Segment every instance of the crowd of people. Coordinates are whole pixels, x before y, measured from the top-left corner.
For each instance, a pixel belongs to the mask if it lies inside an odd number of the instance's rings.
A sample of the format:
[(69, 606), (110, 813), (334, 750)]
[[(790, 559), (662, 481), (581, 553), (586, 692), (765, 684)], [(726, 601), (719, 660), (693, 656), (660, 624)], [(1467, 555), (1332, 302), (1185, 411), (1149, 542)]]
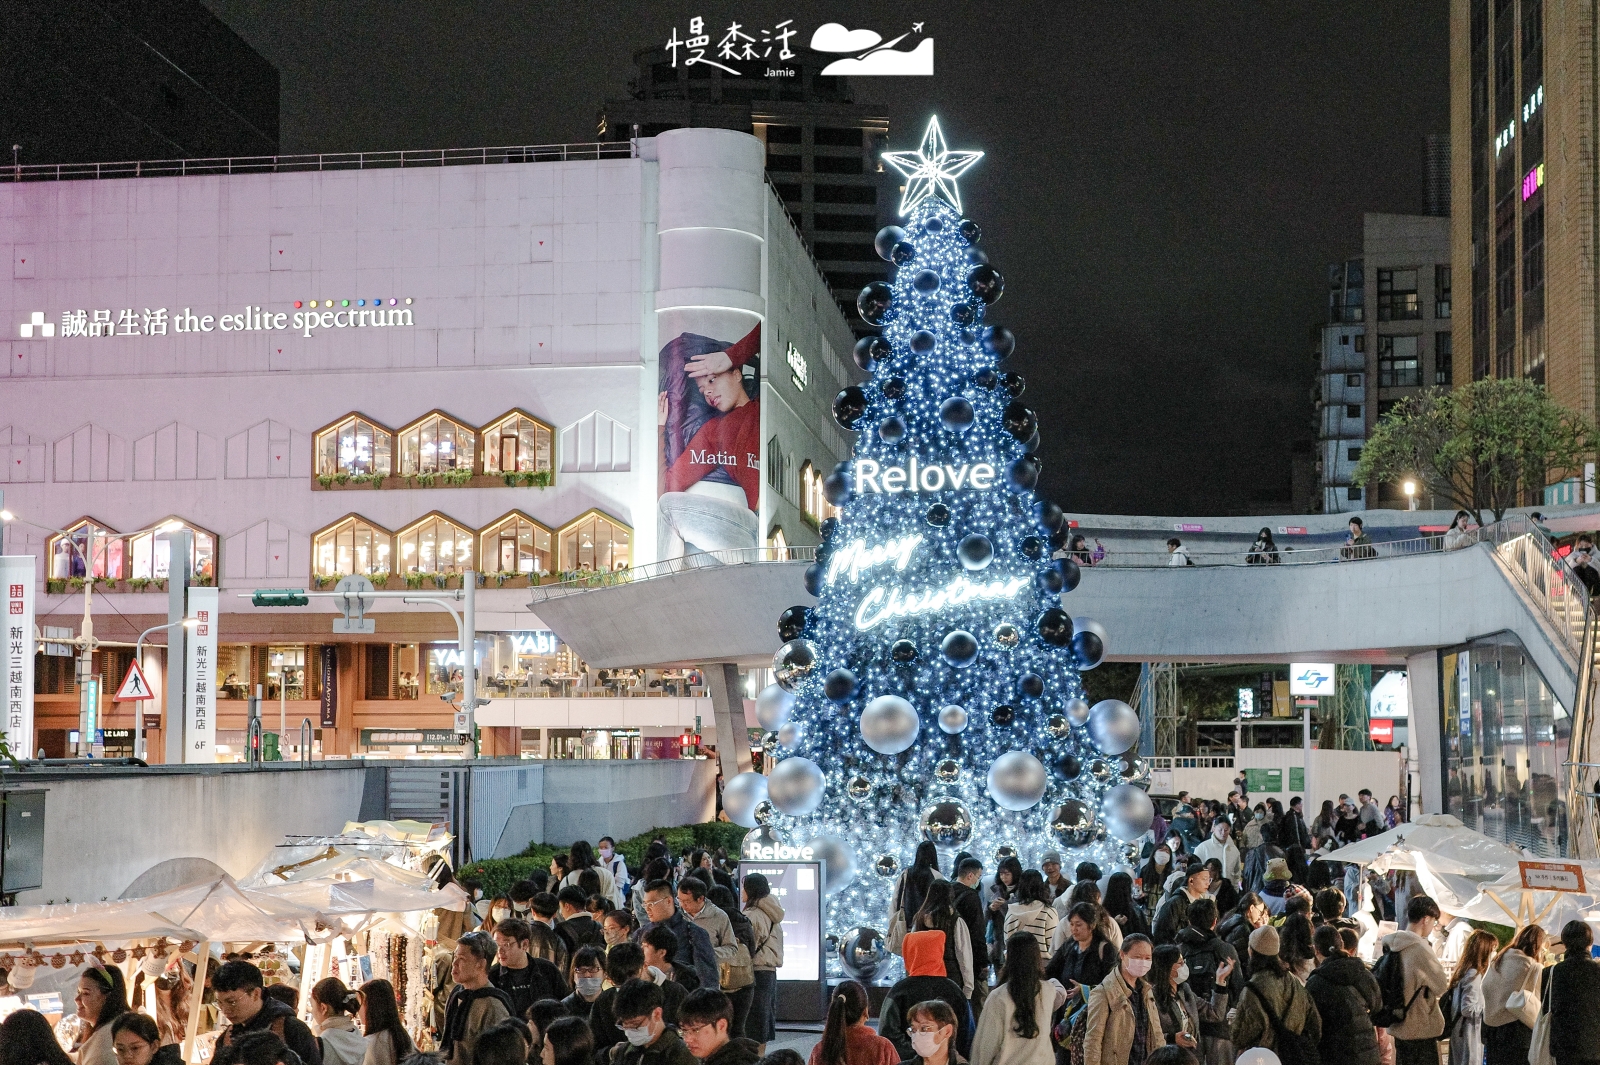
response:
[[(945, 871), (933, 846), (924, 846), (896, 885), (894, 922), (907, 975), (887, 993), (879, 1028), (905, 1061), (934, 1061), (912, 1043), (918, 1024), (939, 1031), (969, 1065), (1225, 1065), (1256, 1047), (1272, 1052), (1286, 1065), (1441, 1065), (1525, 1065), (1541, 1010), (1550, 1028), (1550, 1053), (1559, 1065), (1600, 1057), (1600, 966), (1592, 960), (1590, 927), (1574, 920), (1552, 941), (1536, 924), (1521, 928), (1508, 944), (1439, 907), (1407, 872), (1380, 876), (1335, 859), (1339, 848), (1386, 831), (1405, 817), (1397, 796), (1381, 809), (1369, 791), (1330, 801), (1307, 823), (1299, 800), (1250, 802), (1242, 772), (1227, 801), (1192, 800), (1185, 792), (1142, 840), (1138, 864), (1109, 874), (1085, 861), (1066, 877), (1059, 852), (1046, 851), (1034, 870), (1007, 856), (989, 876), (978, 858), (963, 854)], [(875, 1065), (866, 1056), (819, 1065)]]
[[(934, 844), (924, 843), (894, 885), (890, 940), (907, 974), (886, 991), (873, 1029), (869, 988), (849, 979), (832, 988), (822, 1035), (807, 1060), (790, 1048), (774, 1049), (776, 972), (783, 965), (783, 909), (765, 878), (701, 850), (674, 859), (663, 840), (652, 843), (635, 878), (609, 838), (577, 843), (533, 876), (494, 898), (463, 879), (474, 906), (440, 926), (440, 967), (428, 976), (433, 1006), (420, 1052), (402, 1022), (395, 987), (381, 979), (353, 989), (331, 976), (311, 986), (309, 1024), (297, 1014), (298, 988), (268, 981), (253, 961), (235, 957), (207, 974), (208, 994), (222, 1020), (212, 1060), (216, 1065), (1036, 1065), (1228, 1065), (1255, 1047), (1273, 1052), (1284, 1065), (1439, 1065), (1443, 1040), (1452, 1065), (1540, 1065), (1528, 1055), (1543, 1013), (1555, 1065), (1591, 1060), (1600, 1041), (1600, 977), (1587, 924), (1571, 921), (1556, 942), (1530, 924), (1505, 945), (1415, 890), (1408, 877), (1382, 878), (1336, 861), (1338, 848), (1392, 827), (1403, 815), (1397, 799), (1381, 810), (1368, 791), (1326, 803), (1308, 824), (1297, 800), (1249, 803), (1242, 773), (1227, 802), (1180, 799), (1140, 842), (1138, 864), (1109, 873), (1086, 861), (1065, 876), (1061, 853), (1046, 850), (1034, 870), (1007, 856), (990, 872), (977, 857), (960, 853), (946, 869)], [(122, 972), (92, 961), (77, 983), (77, 1039), (69, 1055), (42, 1013), (19, 1009), (0, 1023), (0, 1065), (180, 1065), (183, 1025), (133, 1011)]]

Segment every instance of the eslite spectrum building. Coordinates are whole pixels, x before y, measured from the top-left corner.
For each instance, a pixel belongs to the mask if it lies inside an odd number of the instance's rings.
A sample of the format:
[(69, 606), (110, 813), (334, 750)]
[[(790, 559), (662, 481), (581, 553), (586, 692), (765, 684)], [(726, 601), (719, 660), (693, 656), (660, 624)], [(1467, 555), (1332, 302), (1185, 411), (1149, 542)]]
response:
[[(449, 747), (450, 708), (438, 698), (460, 673), (453, 621), (443, 611), (382, 606), (374, 636), (333, 636), (327, 609), (255, 610), (238, 593), (264, 587), (326, 587), (343, 574), (365, 574), (385, 590), (455, 588), (466, 569), (488, 574), (477, 595), (487, 751), (632, 756), (665, 749), (706, 710), (700, 671), (586, 670), (529, 610), (527, 586), (683, 556), (815, 543), (826, 509), (819, 482), (849, 451), (827, 411), (849, 376), (850, 329), (764, 173), (761, 142), (731, 130), (683, 129), (628, 143), (444, 154), (340, 171), (282, 162), (276, 171), (60, 180), (40, 169), (0, 186), (0, 247), (11, 261), (0, 281), (0, 351), (8, 367), (0, 425), (8, 555), (34, 555), (39, 626), (75, 635), (84, 580), (95, 580), (97, 636), (121, 641), (166, 618), (167, 544), (160, 527), (193, 531), (192, 572), (221, 591), (216, 671), (218, 756), (239, 751), (246, 696), (261, 685), (273, 731), (280, 700), (292, 725), (310, 716), (323, 754)], [(79, 694), (70, 656), (39, 655), (24, 750), (62, 752), (78, 722)], [(114, 753), (135, 725), (129, 704), (109, 702), (132, 651), (99, 653), (107, 750)], [(158, 696), (166, 683), (159, 648), (143, 662)]]

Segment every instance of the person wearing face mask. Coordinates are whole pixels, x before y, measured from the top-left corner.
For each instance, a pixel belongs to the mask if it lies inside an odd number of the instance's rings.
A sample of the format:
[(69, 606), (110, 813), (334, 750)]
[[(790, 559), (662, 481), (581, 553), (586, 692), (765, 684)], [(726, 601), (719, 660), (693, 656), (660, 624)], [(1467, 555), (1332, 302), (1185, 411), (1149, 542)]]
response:
[(610, 874), (616, 887), (623, 897), (624, 905), (631, 894), (627, 864), (623, 855), (617, 851), (614, 839), (609, 836), (602, 836), (598, 842), (597, 853), (599, 867)]
[(755, 1065), (760, 1057), (756, 1042), (746, 1037), (732, 1033), (733, 1007), (728, 995), (714, 989), (702, 988), (690, 994), (683, 1002), (679, 1016), (679, 1033), (691, 1054), (704, 1065)]
[(592, 1005), (600, 995), (604, 984), (604, 976), (601, 952), (594, 947), (582, 946), (575, 954), (572, 972), (574, 991), (562, 1000), (570, 1015), (588, 1020)]
[(491, 935), (498, 923), (511, 918), (514, 914), (511, 901), (508, 896), (499, 896), (492, 899), (488, 906), (487, 911), (479, 930)]
[[(612, 1046), (625, 1040), (616, 1022), (616, 1000), (621, 987), (634, 978), (652, 980), (645, 963), (645, 954), (639, 945), (623, 942), (609, 951), (605, 962), (606, 976), (611, 986), (606, 987), (592, 1005), (588, 1020), (595, 1035), (595, 1053), (597, 1059), (605, 1058)], [(663, 991), (663, 1020), (669, 1024), (677, 1024), (679, 1008), (688, 994), (681, 984), (668, 980), (657, 984)]]
[(1146, 978), (1152, 966), (1154, 948), (1149, 938), (1138, 934), (1128, 937), (1123, 941), (1120, 964), (1090, 993), (1084, 1038), (1084, 1065), (1141, 1065), (1153, 1050), (1167, 1045), (1152, 987)]
[[(609, 1057), (610, 1065), (696, 1065), (695, 1059), (676, 1029), (668, 1026), (662, 1016), (663, 998), (661, 987), (646, 980), (634, 979), (621, 986), (615, 1001), (616, 1022), (626, 1040), (612, 1047)], [(552, 1065), (547, 1056), (545, 1065)]]
[(961, 1059), (955, 1043), (960, 1025), (957, 1015), (948, 1002), (938, 999), (916, 1003), (908, 1011), (906, 1017), (907, 1024), (906, 1037), (911, 1053), (903, 1057), (901, 1065), (956, 1065)]
[(1140, 884), (1143, 891), (1146, 919), (1152, 921), (1159, 911), (1160, 902), (1164, 894), (1164, 883), (1172, 868), (1172, 853), (1167, 844), (1163, 843), (1156, 847), (1140, 872)]
[(1163, 945), (1153, 951), (1150, 980), (1166, 1043), (1196, 1052), (1206, 1065), (1228, 1065), (1235, 1060), (1228, 1034), (1226, 1016), (1229, 998), (1227, 984), (1235, 964), (1232, 960), (1225, 961), (1205, 991), (1206, 997), (1202, 998), (1189, 984), (1190, 969), (1177, 945)]
[(317, 982), (312, 988), (311, 1009), (314, 1029), (319, 1039), (324, 1065), (361, 1065), (366, 1053), (366, 1042), (351, 1016), (360, 1009), (360, 998), (348, 989), (338, 977), (329, 977)]

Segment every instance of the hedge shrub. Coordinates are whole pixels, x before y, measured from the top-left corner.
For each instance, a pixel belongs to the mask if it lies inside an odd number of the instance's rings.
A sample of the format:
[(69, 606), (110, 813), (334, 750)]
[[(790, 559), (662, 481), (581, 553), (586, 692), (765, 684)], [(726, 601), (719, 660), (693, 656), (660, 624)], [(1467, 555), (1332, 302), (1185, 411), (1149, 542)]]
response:
[[(637, 876), (642, 869), (644, 853), (651, 841), (659, 836), (665, 841), (674, 858), (698, 847), (714, 850), (721, 847), (735, 857), (744, 837), (750, 830), (728, 822), (710, 822), (698, 824), (655, 829), (617, 842), (617, 848), (626, 861), (631, 876)], [(486, 897), (504, 896), (513, 884), (526, 879), (537, 869), (548, 869), (553, 856), (567, 851), (569, 847), (543, 843), (532, 843), (520, 854), (509, 858), (489, 859), (467, 863), (457, 873), (458, 877), (474, 879), (481, 883)]]

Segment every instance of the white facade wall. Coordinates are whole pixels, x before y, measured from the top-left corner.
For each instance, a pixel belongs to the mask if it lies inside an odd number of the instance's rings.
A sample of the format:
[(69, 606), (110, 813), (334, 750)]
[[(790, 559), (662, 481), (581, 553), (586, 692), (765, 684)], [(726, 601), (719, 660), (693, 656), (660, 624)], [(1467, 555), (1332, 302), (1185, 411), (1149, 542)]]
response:
[[(715, 228), (658, 238), (662, 177), (654, 145), (644, 141), (634, 158), (428, 168), (22, 183), (0, 188), (0, 352), (0, 455), (6, 507), (28, 521), (59, 528), (87, 514), (115, 531), (133, 531), (175, 515), (219, 535), (223, 589), (305, 585), (310, 578), (311, 534), (353, 511), (393, 531), (434, 510), (476, 530), (516, 507), (555, 530), (594, 507), (633, 527), (632, 563), (652, 562), (656, 548), (655, 318), (663, 301), (737, 302), (771, 321), (763, 333), (763, 367), (773, 376), (785, 365), (778, 339), (798, 338), (816, 369), (810, 390), (773, 419), (787, 450), (830, 465), (844, 456), (842, 435), (823, 429), (851, 335), (757, 166), (680, 168), (668, 183), (679, 209), (742, 203), (749, 218), (742, 253), (759, 259), (762, 291), (731, 298), (714, 283), (735, 256)], [(520, 407), (558, 430), (555, 483), (550, 488), (460, 487), (315, 491), (312, 434), (352, 410), (395, 430), (436, 408), (475, 428)], [(388, 312), (410, 310), (412, 325), (295, 329), (296, 302), (333, 300), (340, 315), (376, 297)], [(668, 133), (679, 158), (761, 153), (755, 139), (716, 129)], [(76, 310), (133, 313), (137, 335), (89, 338), (65, 335)], [(280, 315), (289, 328), (176, 331), (173, 321), (186, 310), (197, 317)], [(486, 628), (536, 626), (507, 592), (495, 594)], [(6, 553), (42, 552), (43, 534), (14, 523), (7, 529)], [(146, 308), (168, 313), (165, 335), (143, 335)], [(662, 294), (659, 278), (674, 271), (701, 279)], [(797, 523), (783, 523), (790, 542), (810, 542)], [(42, 312), (55, 336), (31, 328), (34, 312)], [(223, 611), (249, 609), (246, 601), (224, 594)]]

